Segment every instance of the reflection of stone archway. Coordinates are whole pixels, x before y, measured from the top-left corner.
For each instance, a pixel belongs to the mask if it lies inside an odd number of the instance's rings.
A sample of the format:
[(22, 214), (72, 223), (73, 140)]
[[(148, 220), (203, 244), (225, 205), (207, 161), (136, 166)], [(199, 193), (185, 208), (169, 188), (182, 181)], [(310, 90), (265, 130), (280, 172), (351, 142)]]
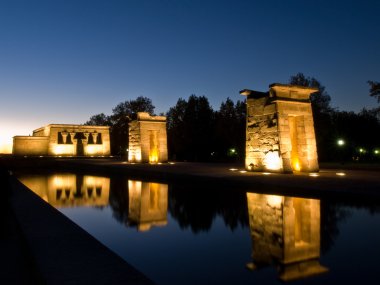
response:
[(163, 226), (167, 224), (168, 191), (168, 185), (166, 184), (156, 183), (128, 180), (128, 191), (129, 201), (128, 218), (131, 225), (136, 225), (139, 231), (147, 231), (153, 226)]
[(281, 280), (288, 281), (304, 278), (329, 271), (326, 267), (320, 265), (319, 261), (320, 255), (320, 201), (315, 199), (308, 199), (282, 196), (251, 193), (247, 193), (247, 197), (249, 221), (252, 241), (252, 255), (253, 261), (247, 265), (248, 268), (253, 269), (277, 264), (278, 275)]

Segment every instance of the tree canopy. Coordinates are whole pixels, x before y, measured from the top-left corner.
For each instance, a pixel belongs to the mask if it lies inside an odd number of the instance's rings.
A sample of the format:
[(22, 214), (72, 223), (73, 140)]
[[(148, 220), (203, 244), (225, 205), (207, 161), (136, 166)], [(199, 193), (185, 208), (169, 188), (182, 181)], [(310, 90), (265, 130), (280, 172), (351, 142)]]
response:
[(370, 96), (377, 98), (377, 99), (380, 104), (380, 82), (370, 81), (368, 81), (368, 83), (370, 86)]
[[(174, 160), (197, 161), (243, 161), (245, 156), (246, 108), (245, 100), (235, 102), (229, 98), (222, 102), (218, 110), (214, 111), (206, 96), (199, 96), (192, 94), (187, 99), (179, 98), (175, 105), (166, 113), (167, 119), (167, 130), (169, 159)], [(315, 78), (306, 76), (301, 72), (289, 78), (289, 84), (317, 88), (319, 91), (311, 95), (311, 99), (319, 161), (331, 161), (343, 158), (347, 160), (365, 160), (380, 159), (380, 134), (379, 107), (370, 110), (364, 109), (359, 113), (340, 111), (330, 106), (331, 98), (322, 83)], [(112, 110), (112, 115), (102, 113), (91, 116), (86, 125), (107, 125), (111, 127), (111, 150), (114, 155), (124, 155), (128, 147), (128, 140), (129, 132), (128, 123), (135, 118), (138, 112), (147, 112), (153, 116), (155, 107), (150, 99), (140, 96), (135, 99), (119, 103)], [(371, 81), (371, 95), (379, 97), (379, 83)], [(344, 139), (346, 143), (344, 149), (337, 147), (337, 139)]]
[(128, 124), (130, 120), (136, 118), (138, 112), (147, 112), (153, 116), (155, 107), (150, 99), (146, 97), (140, 96), (135, 99), (122, 102), (117, 105), (112, 110), (112, 115), (108, 116), (103, 113), (97, 114), (90, 117), (90, 120), (85, 123), (87, 125), (106, 125), (111, 126), (110, 132), (111, 142), (111, 152), (114, 154), (121, 155), (125, 154), (128, 147), (128, 139), (129, 131)]

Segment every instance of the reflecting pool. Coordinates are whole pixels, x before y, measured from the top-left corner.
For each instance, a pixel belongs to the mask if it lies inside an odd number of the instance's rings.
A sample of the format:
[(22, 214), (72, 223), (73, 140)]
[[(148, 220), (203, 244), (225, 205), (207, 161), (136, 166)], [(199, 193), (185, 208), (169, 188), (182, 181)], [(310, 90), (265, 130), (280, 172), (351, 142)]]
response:
[(122, 176), (103, 177), (85, 174), (65, 173), (29, 174), (17, 173), (17, 178), (29, 188), (151, 279), (158, 284), (277, 284), (285, 282), (300, 284), (322, 284), (340, 283), (351, 284), (376, 282), (379, 268), (378, 259), (380, 255), (380, 205), (372, 201), (359, 200), (355, 201), (282, 196), (268, 194), (262, 189), (252, 189), (245, 191), (238, 189), (217, 189), (211, 185), (182, 185), (133, 180)]

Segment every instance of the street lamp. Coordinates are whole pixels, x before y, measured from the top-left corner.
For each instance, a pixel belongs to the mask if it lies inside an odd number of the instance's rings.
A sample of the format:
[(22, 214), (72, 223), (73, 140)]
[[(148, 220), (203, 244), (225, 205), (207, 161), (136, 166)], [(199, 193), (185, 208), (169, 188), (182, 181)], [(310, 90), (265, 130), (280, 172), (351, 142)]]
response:
[(345, 145), (345, 141), (342, 139), (338, 139), (337, 142), (338, 146), (342, 146)]
[(345, 140), (341, 139), (338, 139), (337, 142), (338, 147), (340, 150), (338, 151), (340, 158), (342, 164), (344, 164), (344, 156), (343, 147), (345, 144)]

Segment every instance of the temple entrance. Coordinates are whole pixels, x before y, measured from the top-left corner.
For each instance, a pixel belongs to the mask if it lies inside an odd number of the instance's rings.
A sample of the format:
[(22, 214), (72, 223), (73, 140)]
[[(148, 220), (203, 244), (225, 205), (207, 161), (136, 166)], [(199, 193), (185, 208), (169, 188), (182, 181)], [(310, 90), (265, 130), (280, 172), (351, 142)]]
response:
[(84, 150), (83, 139), (85, 138), (82, 132), (78, 133), (77, 132), (74, 138), (77, 140), (76, 153), (77, 156), (84, 156)]
[(293, 116), (289, 116), (288, 119), (289, 123), (289, 127), (291, 142), (291, 159), (292, 169), (296, 171), (300, 171), (301, 169), (299, 155), (298, 146), (299, 144), (298, 139), (299, 135), (298, 132), (297, 123), (300, 119), (300, 117)]
[(151, 130), (149, 134), (150, 147), (149, 156), (149, 162), (152, 163), (157, 163), (159, 160), (159, 156), (158, 137), (158, 131), (152, 130)]

